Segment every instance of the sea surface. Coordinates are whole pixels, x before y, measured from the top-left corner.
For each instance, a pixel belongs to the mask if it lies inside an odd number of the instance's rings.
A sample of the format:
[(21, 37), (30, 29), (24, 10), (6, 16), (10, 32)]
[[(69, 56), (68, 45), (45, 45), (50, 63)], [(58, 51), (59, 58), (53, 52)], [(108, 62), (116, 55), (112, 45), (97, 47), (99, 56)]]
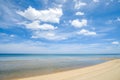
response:
[(14, 78), (19, 78), (33, 76), (41, 75), (46, 74), (53, 73), (61, 71), (69, 70), (74, 69), (85, 67), (86, 67), (97, 64), (108, 61), (109, 59), (116, 58), (120, 58), (120, 54), (0, 54), (0, 80), (12, 80)]

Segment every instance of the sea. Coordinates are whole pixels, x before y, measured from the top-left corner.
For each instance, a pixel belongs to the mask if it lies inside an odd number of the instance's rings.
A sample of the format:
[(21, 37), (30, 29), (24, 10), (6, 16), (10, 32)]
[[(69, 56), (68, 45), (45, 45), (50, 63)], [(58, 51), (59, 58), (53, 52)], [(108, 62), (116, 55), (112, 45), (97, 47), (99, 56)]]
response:
[(120, 59), (120, 54), (23, 54), (15, 53), (17, 54), (12, 54), (2, 53), (4, 54), (0, 54), (0, 80), (12, 80), (16, 78), (21, 78), (25, 77), (41, 75), (53, 73), (65, 71), (74, 69), (86, 67), (94, 65), (105, 62), (112, 59)]

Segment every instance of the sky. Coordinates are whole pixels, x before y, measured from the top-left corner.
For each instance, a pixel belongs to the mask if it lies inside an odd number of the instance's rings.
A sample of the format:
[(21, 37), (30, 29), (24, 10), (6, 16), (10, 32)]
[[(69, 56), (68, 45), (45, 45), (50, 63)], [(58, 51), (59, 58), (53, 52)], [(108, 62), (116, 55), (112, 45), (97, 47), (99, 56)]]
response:
[(120, 54), (120, 0), (0, 0), (0, 53), (41, 53), (53, 53), (57, 54), (68, 53), (89, 54), (87, 53), (93, 54), (93, 53), (97, 54), (118, 53)]

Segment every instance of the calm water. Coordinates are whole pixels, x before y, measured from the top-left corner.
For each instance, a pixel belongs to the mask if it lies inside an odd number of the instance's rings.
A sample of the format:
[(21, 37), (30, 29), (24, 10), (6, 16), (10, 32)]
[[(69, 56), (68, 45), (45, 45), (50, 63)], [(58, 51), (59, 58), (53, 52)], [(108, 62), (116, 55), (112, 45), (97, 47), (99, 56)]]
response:
[(9, 80), (13, 78), (24, 77), (36, 75), (43, 74), (51, 73), (61, 71), (72, 69), (78, 68), (85, 67), (92, 65), (98, 64), (106, 61), (108, 61), (103, 58), (120, 58), (120, 55), (116, 54), (98, 54), (100, 55), (96, 54), (0, 54), (0, 80)]

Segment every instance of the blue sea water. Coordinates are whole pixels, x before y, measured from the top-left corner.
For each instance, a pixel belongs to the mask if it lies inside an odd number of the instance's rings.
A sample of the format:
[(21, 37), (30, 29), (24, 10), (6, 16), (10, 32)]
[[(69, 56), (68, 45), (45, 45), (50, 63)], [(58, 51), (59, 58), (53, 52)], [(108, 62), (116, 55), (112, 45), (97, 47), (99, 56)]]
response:
[[(10, 80), (12, 78), (23, 77), (24, 75), (24, 77), (36, 75), (43, 74), (51, 73), (61, 71), (72, 69), (80, 68), (89, 66), (101, 63), (106, 61), (108, 60), (107, 59), (111, 58), (120, 58), (120, 54), (0, 54), (0, 80)], [(106, 59), (104, 58), (108, 58)]]
[(15, 60), (28, 60), (39, 59), (43, 59), (58, 58), (80, 58), (84, 59), (89, 58), (87, 59), (92, 58), (90, 59), (99, 58), (120, 58), (120, 54), (0, 54), (0, 61)]

